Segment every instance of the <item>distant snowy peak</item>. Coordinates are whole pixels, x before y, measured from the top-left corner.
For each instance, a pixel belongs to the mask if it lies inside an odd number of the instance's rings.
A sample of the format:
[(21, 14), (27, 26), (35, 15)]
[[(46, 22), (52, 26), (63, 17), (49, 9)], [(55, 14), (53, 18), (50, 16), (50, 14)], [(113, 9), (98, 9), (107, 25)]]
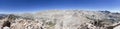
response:
[(8, 16), (8, 14), (0, 14), (0, 19), (4, 18)]

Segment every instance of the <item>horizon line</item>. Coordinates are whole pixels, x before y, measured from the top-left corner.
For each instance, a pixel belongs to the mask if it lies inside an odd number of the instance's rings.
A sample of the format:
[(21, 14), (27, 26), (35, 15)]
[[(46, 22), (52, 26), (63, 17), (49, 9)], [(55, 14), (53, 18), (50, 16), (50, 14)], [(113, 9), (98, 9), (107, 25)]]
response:
[[(50, 9), (48, 10), (40, 10), (32, 11), (20, 12), (0, 12), (0, 14), (15, 14), (18, 13), (16, 14), (27, 13), (35, 13), (43, 11), (41, 12), (45, 11), (54, 10), (62, 10), (60, 9)], [(110, 9), (112, 10), (108, 9), (110, 10), (104, 9), (61, 9), (64, 10), (79, 10), (92, 11), (109, 11), (115, 13), (116, 12), (120, 13), (120, 10), (115, 10), (117, 9), (114, 10)]]

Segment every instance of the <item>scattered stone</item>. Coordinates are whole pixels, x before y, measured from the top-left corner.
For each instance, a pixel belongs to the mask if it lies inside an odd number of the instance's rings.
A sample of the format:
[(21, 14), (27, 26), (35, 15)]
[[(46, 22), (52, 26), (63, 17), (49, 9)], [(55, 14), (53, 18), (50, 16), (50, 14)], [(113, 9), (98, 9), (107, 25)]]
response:
[(100, 11), (102, 12), (96, 11), (90, 11), (76, 10), (62, 10), (64, 11), (60, 10), (56, 10), (54, 11), (50, 11), (40, 12), (32, 14), (29, 13), (25, 14), (10, 14), (6, 17), (2, 19), (0, 19), (0, 25), (1, 29), (119, 29), (120, 23), (117, 22), (120, 22), (120, 14), (119, 13), (115, 14), (111, 12), (107, 11)]

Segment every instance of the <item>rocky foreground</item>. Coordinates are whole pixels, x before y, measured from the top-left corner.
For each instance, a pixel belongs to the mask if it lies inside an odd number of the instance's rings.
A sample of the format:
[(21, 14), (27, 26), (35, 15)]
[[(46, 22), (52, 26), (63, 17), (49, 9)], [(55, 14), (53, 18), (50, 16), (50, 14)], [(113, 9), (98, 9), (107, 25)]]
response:
[(0, 25), (1, 29), (5, 29), (5, 27), (7, 27), (11, 29), (120, 29), (120, 13), (114, 13), (107, 11), (90, 11), (76, 10), (54, 10), (50, 11), (45, 11), (32, 14), (28, 13), (24, 14), (8, 14), (1, 18), (0, 21)]

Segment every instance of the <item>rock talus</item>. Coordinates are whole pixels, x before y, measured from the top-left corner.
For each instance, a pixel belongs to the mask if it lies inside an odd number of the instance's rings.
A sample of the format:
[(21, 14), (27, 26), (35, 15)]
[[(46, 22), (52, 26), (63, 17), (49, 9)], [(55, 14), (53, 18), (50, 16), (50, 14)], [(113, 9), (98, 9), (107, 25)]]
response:
[(1, 19), (0, 20), (0, 25), (1, 29), (120, 29), (120, 22), (119, 24), (120, 20), (120, 13), (114, 13), (107, 11), (91, 11), (77, 10), (52, 10), (50, 11), (39, 12), (32, 14), (28, 13), (24, 14), (8, 14), (7, 17), (5, 17)]

